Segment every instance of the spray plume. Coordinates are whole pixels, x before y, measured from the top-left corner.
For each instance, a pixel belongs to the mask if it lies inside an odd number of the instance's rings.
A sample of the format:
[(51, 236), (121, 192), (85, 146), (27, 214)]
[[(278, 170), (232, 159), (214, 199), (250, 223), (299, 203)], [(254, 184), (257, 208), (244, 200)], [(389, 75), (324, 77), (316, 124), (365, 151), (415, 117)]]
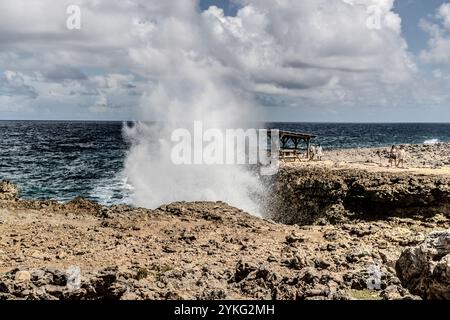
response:
[(185, 1), (191, 5), (183, 4), (185, 10), (180, 10), (178, 1), (169, 1), (160, 10), (154, 9), (152, 22), (142, 29), (142, 38), (148, 42), (146, 47), (129, 53), (140, 64), (146, 66), (148, 72), (157, 75), (141, 101), (140, 117), (148, 121), (136, 123), (133, 127), (124, 127), (125, 134), (132, 143), (125, 164), (125, 173), (134, 188), (133, 200), (135, 205), (153, 208), (165, 203), (177, 201), (223, 201), (254, 214), (261, 212), (254, 195), (262, 193), (262, 187), (258, 177), (244, 166), (232, 165), (175, 165), (171, 160), (172, 141), (171, 134), (176, 128), (188, 128), (196, 121), (201, 121), (204, 129), (213, 128), (221, 129), (248, 127), (247, 118), (255, 122), (253, 101), (239, 90), (239, 79), (233, 78), (232, 73), (210, 49), (215, 48), (213, 36), (202, 25), (204, 18), (197, 8), (196, 1)]

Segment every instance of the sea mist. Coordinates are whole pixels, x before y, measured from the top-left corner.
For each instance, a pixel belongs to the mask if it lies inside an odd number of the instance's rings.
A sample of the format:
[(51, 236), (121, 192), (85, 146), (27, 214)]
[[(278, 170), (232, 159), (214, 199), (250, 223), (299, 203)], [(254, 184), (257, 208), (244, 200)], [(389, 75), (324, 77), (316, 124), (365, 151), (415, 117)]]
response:
[(250, 126), (248, 122), (256, 123), (254, 103), (251, 98), (239, 89), (240, 80), (236, 79), (210, 48), (215, 48), (214, 39), (202, 25), (203, 17), (194, 7), (187, 6), (184, 11), (174, 9), (169, 18), (167, 14), (153, 20), (152, 28), (145, 28), (143, 38), (150, 39), (148, 46), (140, 51), (131, 53), (133, 57), (151, 73), (155, 75), (140, 103), (139, 118), (146, 120), (130, 126), (124, 126), (124, 135), (132, 143), (126, 159), (124, 172), (133, 188), (132, 201), (134, 205), (151, 208), (177, 201), (222, 201), (254, 214), (260, 214), (259, 198), (263, 191), (258, 174), (245, 165), (208, 165), (204, 164), (184, 165), (175, 165), (171, 158), (171, 152), (174, 144), (171, 140), (171, 134), (178, 128), (192, 129), (193, 121), (201, 121), (204, 129), (212, 128), (223, 130), (230, 128), (245, 128)]

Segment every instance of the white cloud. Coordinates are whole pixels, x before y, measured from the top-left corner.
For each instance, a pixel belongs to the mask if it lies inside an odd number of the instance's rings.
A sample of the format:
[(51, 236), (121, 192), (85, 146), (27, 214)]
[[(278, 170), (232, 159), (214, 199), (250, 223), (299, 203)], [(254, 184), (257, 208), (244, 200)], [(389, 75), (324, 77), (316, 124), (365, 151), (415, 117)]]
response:
[(443, 22), (442, 22), (445, 27), (445, 28), (450, 29), (450, 3), (443, 3), (438, 10), (438, 18), (443, 20)]
[(30, 78), (19, 72), (12, 71), (7, 69), (0, 78), (0, 95), (5, 96), (14, 97), (19, 96), (17, 97), (22, 97), (26, 99), (33, 99), (37, 97), (37, 94), (34, 88), (28, 84), (30, 80)]
[(424, 19), (421, 20), (420, 25), (423, 30), (429, 34), (430, 38), (428, 44), (429, 46), (427, 50), (423, 50), (420, 54), (420, 58), (422, 62), (426, 63), (450, 65), (450, 31), (449, 33), (450, 25), (450, 3), (444, 3), (437, 9), (436, 16), (437, 20), (436, 22)]
[[(401, 36), (401, 18), (392, 11), (393, 1), (322, 0), (306, 1), (297, 1), (241, 0), (243, 7), (235, 17), (225, 17), (222, 10), (213, 7), (202, 13), (216, 43), (211, 48), (217, 51), (212, 53), (224, 64), (237, 70), (248, 80), (245, 84), (249, 90), (258, 94), (281, 96), (294, 102), (304, 103), (303, 98), (314, 104), (376, 104), (390, 95), (391, 87), (408, 83), (416, 72), (415, 62), (408, 52), (406, 43)], [(378, 31), (366, 27), (369, 16), (368, 8), (375, 5), (379, 8), (381, 27)]]
[[(228, 107), (245, 99), (250, 104), (263, 102), (272, 106), (329, 106), (350, 105), (362, 107), (401, 103), (411, 98), (400, 93), (416, 85), (420, 73), (401, 33), (401, 19), (393, 10), (393, 0), (235, 0), (240, 6), (236, 17), (225, 16), (222, 10), (214, 6), (201, 13), (196, 0), (177, 1), (111, 0), (42, 1), (6, 0), (0, 2), (0, 67), (17, 72), (32, 79), (27, 83), (36, 100), (35, 107), (41, 106), (40, 99), (71, 102), (70, 106), (89, 112), (103, 93), (111, 105), (128, 106), (131, 115), (141, 93), (140, 104), (156, 103), (150, 113), (144, 108), (143, 117), (162, 115), (168, 110), (182, 109), (185, 100), (202, 105), (198, 110), (213, 104), (220, 105), (221, 98), (230, 101)], [(450, 41), (447, 35), (450, 5), (446, 4), (437, 11), (440, 23), (422, 22), (423, 27), (431, 34), (430, 49), (421, 54), (421, 62), (449, 63)], [(67, 15), (65, 10), (68, 4), (79, 4), (82, 10), (82, 30), (67, 30), (65, 22)], [(368, 29), (367, 22), (374, 13), (379, 14), (380, 29)], [(200, 83), (216, 93), (204, 95)], [(104, 114), (115, 113), (119, 108), (108, 108)]]

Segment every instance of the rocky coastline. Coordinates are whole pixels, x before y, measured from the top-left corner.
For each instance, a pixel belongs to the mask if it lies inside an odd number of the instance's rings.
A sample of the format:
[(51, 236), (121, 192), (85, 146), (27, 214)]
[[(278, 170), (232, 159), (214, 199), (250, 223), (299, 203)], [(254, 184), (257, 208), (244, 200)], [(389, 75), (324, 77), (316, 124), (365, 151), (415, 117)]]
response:
[(267, 216), (260, 218), (221, 202), (172, 203), (153, 210), (122, 205), (106, 207), (78, 197), (65, 205), (54, 201), (20, 200), (18, 190), (12, 183), (0, 182), (0, 299), (63, 300), (119, 299), (126, 300), (155, 299), (289, 299), (312, 300), (385, 299), (449, 299), (450, 285), (450, 176), (440, 169), (417, 166), (406, 169), (388, 169), (363, 160), (351, 164), (333, 159), (318, 163), (285, 164), (268, 184), (270, 192), (266, 200), (268, 207)]

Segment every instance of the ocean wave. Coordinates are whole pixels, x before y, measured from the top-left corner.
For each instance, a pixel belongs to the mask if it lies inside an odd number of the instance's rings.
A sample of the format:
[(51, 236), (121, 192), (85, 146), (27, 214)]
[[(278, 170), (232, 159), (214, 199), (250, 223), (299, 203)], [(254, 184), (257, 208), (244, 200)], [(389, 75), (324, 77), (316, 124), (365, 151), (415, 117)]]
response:
[(131, 195), (133, 190), (133, 186), (128, 183), (128, 178), (121, 173), (120, 173), (111, 179), (103, 179), (97, 182), (97, 184), (92, 190), (89, 197), (104, 205), (127, 204), (131, 204)]
[(440, 140), (438, 139), (427, 139), (429, 140), (425, 140), (423, 143), (427, 145), (431, 145), (440, 143)]

